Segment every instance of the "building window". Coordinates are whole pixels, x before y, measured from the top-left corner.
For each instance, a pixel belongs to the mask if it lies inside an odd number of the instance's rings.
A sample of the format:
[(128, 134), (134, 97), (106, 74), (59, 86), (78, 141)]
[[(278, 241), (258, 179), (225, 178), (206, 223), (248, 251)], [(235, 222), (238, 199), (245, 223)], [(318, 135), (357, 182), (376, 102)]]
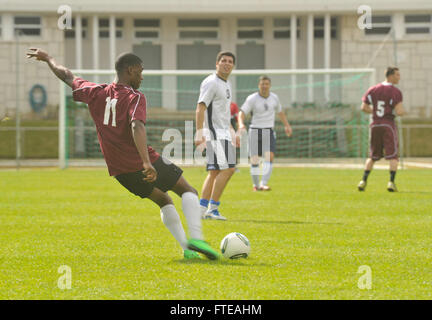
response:
[(158, 19), (134, 19), (134, 35), (136, 39), (155, 39), (159, 38), (160, 24), (160, 20)]
[[(109, 38), (109, 19), (107, 18), (99, 18), (99, 23), (98, 21), (99, 27), (99, 37), (102, 38)], [(116, 38), (122, 38), (123, 19), (115, 19), (115, 28)]]
[[(314, 38), (324, 38), (324, 24), (325, 19), (323, 18), (314, 18)], [(337, 37), (337, 19), (338, 18), (334, 17), (330, 19), (331, 23), (330, 30), (331, 35), (331, 39), (336, 39)]]
[(408, 34), (429, 34), (431, 33), (432, 21), (432, 16), (430, 15), (405, 15), (404, 19), (405, 23), (405, 33)]
[[(75, 18), (72, 18), (72, 29), (65, 29), (65, 38), (67, 39), (71, 39), (75, 38)], [(82, 38), (85, 39), (87, 35), (88, 25), (88, 23), (87, 18), (83, 18), (81, 19), (82, 33)]]
[(217, 39), (218, 37), (219, 19), (178, 19), (179, 37), (181, 39)]
[(17, 33), (21, 36), (40, 36), (41, 34), (41, 17), (35, 16), (15, 16), (14, 19), (14, 33), (19, 32)]
[(371, 21), (372, 19), (372, 29), (365, 29), (365, 34), (368, 35), (385, 35), (389, 33), (391, 29), (392, 25), (392, 16), (388, 15), (382, 16), (375, 16), (373, 15)]
[[(275, 18), (273, 21), (273, 35), (274, 39), (287, 39), (291, 38), (291, 19), (289, 18)], [(300, 37), (300, 20), (301, 19), (297, 18), (297, 39), (301, 38)]]
[(263, 37), (263, 20), (261, 19), (238, 19), (237, 22), (238, 31), (237, 32), (237, 38), (240, 39), (262, 39)]

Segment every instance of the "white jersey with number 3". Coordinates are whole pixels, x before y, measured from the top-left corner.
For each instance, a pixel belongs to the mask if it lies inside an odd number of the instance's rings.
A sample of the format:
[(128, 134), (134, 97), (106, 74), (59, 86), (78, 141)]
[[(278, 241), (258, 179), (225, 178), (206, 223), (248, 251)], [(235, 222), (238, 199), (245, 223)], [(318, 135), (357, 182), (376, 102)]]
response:
[(275, 121), (275, 113), (278, 113), (282, 111), (282, 107), (278, 97), (275, 93), (270, 92), (269, 96), (265, 98), (258, 93), (260, 92), (256, 92), (256, 93), (249, 95), (244, 103), (240, 109), (246, 114), (252, 113), (252, 119), (250, 127), (253, 128), (273, 128)]
[(227, 140), (231, 141), (230, 126), (230, 118), (231, 120), (230, 108), (232, 93), (230, 82), (220, 78), (215, 73), (210, 75), (201, 83), (200, 92), (198, 103), (204, 103), (207, 107), (205, 115), (205, 124), (204, 128), (211, 132), (203, 132), (208, 140)]

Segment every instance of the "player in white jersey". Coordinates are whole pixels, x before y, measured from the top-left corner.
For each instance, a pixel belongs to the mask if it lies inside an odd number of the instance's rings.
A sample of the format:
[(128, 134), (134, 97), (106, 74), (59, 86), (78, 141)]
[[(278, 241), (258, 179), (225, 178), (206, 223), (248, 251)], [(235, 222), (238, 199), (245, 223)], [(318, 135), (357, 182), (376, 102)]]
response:
[(218, 54), (216, 61), (216, 72), (205, 79), (201, 84), (199, 97), (196, 112), (196, 128), (197, 132), (194, 145), (199, 146), (205, 143), (206, 148), (207, 168), (208, 174), (204, 182), (200, 201), (203, 218), (221, 220), (227, 219), (219, 213), (220, 198), (229, 180), (235, 171), (236, 158), (235, 153), (235, 146), (239, 146), (239, 139), (235, 137), (235, 132), (230, 123), (230, 107), (232, 94), (232, 90), (228, 78), (235, 64), (235, 56), (230, 52), (222, 52)]
[[(292, 135), (292, 129), (283, 111), (278, 96), (274, 93), (270, 92), (271, 84), (271, 79), (266, 76), (260, 76), (258, 85), (259, 91), (248, 96), (241, 108), (239, 115), (239, 135), (246, 130), (244, 122), (246, 114), (252, 113), (252, 118), (249, 130), (249, 152), (251, 164), (251, 174), (253, 182), (253, 191), (269, 191), (270, 187), (267, 184), (270, 178), (272, 171), (272, 165), (274, 157), (276, 140), (275, 133), (273, 129), (275, 120), (275, 114), (277, 113), (284, 125), (285, 132), (288, 137)], [(263, 172), (260, 184), (260, 177), (259, 162), (261, 156), (264, 156)]]

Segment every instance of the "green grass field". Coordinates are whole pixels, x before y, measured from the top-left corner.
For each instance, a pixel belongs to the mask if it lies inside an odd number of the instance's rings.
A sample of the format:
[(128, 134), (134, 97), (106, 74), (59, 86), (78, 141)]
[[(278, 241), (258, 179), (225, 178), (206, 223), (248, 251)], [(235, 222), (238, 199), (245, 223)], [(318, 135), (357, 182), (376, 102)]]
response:
[[(0, 299), (9, 299), (432, 299), (432, 238), (432, 170), (410, 169), (398, 172), (397, 181), (400, 193), (387, 193), (388, 172), (384, 169), (372, 172), (366, 192), (360, 193), (355, 188), (363, 172), (354, 170), (275, 168), (271, 182), (274, 191), (253, 193), (248, 168), (242, 168), (232, 178), (222, 198), (221, 211), (229, 221), (202, 221), (206, 239), (216, 248), (227, 233), (236, 231), (245, 234), (251, 242), (251, 255), (248, 259), (211, 261), (184, 261), (181, 250), (161, 221), (158, 207), (147, 200), (142, 200), (130, 194), (108, 175), (105, 169), (85, 170), (71, 169), (60, 171), (55, 169), (10, 171), (0, 170)], [(184, 174), (187, 180), (199, 190), (206, 174), (204, 168), (187, 168)], [(58, 279), (64, 275), (57, 271), (62, 264), (71, 268), (71, 290), (58, 288)], [(372, 289), (360, 289), (357, 282), (365, 273), (358, 273), (360, 266), (370, 266)], [(179, 198), (172, 195), (183, 221)]]

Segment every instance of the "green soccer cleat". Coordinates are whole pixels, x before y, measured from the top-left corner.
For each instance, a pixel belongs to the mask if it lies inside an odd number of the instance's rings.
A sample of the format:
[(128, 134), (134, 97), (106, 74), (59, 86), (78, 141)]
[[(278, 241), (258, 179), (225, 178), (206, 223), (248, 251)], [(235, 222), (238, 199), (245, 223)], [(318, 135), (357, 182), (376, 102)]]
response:
[(396, 192), (398, 191), (395, 184), (393, 182), (389, 181), (387, 186), (387, 190), (390, 192)]
[(201, 259), (200, 255), (196, 252), (192, 250), (184, 250), (184, 259), (188, 260), (191, 259)]
[(195, 239), (189, 239), (187, 245), (189, 249), (200, 253), (204, 254), (208, 259), (213, 260), (219, 259), (220, 256), (218, 252), (212, 248), (211, 248), (209, 244), (203, 240)]

